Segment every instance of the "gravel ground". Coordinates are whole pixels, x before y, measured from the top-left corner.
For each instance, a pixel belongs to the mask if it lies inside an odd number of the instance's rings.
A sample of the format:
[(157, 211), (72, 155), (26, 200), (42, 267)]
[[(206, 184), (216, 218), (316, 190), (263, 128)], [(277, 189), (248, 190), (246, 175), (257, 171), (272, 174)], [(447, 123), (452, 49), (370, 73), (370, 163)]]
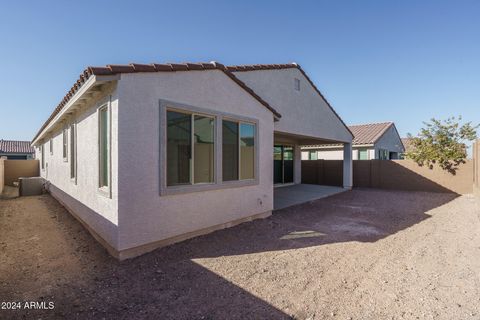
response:
[(117, 262), (49, 195), (0, 200), (0, 301), (35, 301), (54, 302), (54, 309), (40, 310), (0, 310), (0, 319), (18, 318), (119, 319), (442, 319), (480, 319), (480, 237), (479, 200), (470, 195), (457, 197), (449, 194), (368, 190), (355, 190), (324, 199), (278, 211), (270, 218), (249, 223), (177, 244), (128, 261)]

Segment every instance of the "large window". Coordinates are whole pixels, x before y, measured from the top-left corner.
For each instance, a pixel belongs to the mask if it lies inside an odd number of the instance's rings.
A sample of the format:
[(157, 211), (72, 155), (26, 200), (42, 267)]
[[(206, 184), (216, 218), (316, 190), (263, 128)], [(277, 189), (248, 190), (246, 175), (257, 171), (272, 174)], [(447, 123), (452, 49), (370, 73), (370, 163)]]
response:
[(108, 188), (110, 183), (109, 179), (110, 175), (110, 121), (108, 105), (100, 108), (98, 112), (99, 118), (99, 188)]
[(215, 133), (215, 117), (191, 113), (186, 113), (169, 110), (167, 112), (167, 186), (184, 185), (206, 183), (214, 183)]
[(76, 178), (76, 133), (75, 126), (73, 123), (70, 127), (70, 178), (72, 179)]
[(222, 125), (222, 153), (223, 181), (255, 179), (255, 133), (256, 129), (255, 124), (227, 120), (223, 120)]
[(258, 120), (234, 115), (228, 115), (217, 111), (160, 100), (160, 126), (161, 130), (160, 153), (161, 177), (160, 186), (160, 195), (168, 195), (205, 190), (212, 190), (229, 187), (244, 186), (258, 184), (258, 175), (257, 171), (258, 161)]

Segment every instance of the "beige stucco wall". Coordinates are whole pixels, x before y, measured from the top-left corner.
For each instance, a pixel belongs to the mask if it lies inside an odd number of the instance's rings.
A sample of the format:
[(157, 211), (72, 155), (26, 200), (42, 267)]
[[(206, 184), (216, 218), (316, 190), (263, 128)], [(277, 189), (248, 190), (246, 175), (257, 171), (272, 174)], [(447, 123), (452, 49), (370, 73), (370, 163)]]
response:
[[(278, 111), (283, 116), (275, 125), (275, 131), (292, 134), (321, 139), (327, 139), (340, 142), (352, 142), (352, 137), (346, 128), (322, 98), (318, 94), (299, 70), (295, 68), (289, 69), (234, 72), (236, 76), (243, 81)], [(295, 90), (294, 85), (295, 78), (300, 79), (300, 91)]]
[(4, 160), (4, 185), (14, 186), (14, 182), (18, 182), (18, 178), (23, 177), (39, 177), (39, 160)]
[[(112, 247), (117, 248), (118, 244), (118, 209), (117, 205), (118, 195), (118, 189), (117, 168), (118, 164), (117, 135), (118, 98), (115, 86), (111, 86), (103, 91), (95, 100), (91, 100), (82, 112), (72, 115), (64, 125), (67, 129), (72, 122), (76, 122), (77, 138), (77, 177), (76, 182), (70, 178), (70, 138), (71, 132), (68, 128), (68, 160), (64, 160), (62, 152), (62, 145), (63, 141), (61, 128), (44, 139), (45, 168), (40, 170), (40, 175), (51, 183), (50, 191), (55, 197), (75, 211), (77, 217), (85, 222)], [(99, 192), (98, 185), (99, 168), (98, 163), (98, 121), (97, 108), (111, 99), (112, 128), (111, 133), (111, 154), (112, 194), (111, 198)], [(41, 152), (37, 145), (36, 152), (36, 159), (41, 159)], [(49, 138), (53, 138), (53, 155), (50, 151)]]
[[(273, 210), (273, 114), (219, 70), (167, 73), (122, 74), (118, 87), (119, 97), (119, 204), (119, 248), (123, 250), (217, 225)], [(159, 103), (160, 99), (179, 103), (199, 108), (252, 118), (258, 120), (259, 168), (259, 185), (225, 188), (214, 190), (171, 195), (160, 195), (160, 179), (165, 178), (160, 175), (160, 112)]]

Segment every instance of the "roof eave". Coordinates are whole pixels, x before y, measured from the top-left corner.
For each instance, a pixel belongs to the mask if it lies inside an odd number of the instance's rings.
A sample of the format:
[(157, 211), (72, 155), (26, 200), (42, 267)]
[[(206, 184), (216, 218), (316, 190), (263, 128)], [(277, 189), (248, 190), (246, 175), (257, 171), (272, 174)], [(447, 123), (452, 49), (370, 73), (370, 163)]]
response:
[(71, 114), (78, 110), (82, 105), (81, 100), (87, 93), (91, 92), (93, 88), (97, 86), (108, 82), (115, 81), (120, 79), (120, 73), (115, 75), (91, 75), (72, 97), (69, 100), (61, 110), (53, 119), (49, 121), (47, 125), (35, 136), (31, 143), (32, 146), (36, 146), (47, 134), (51, 133), (52, 129), (60, 122)]

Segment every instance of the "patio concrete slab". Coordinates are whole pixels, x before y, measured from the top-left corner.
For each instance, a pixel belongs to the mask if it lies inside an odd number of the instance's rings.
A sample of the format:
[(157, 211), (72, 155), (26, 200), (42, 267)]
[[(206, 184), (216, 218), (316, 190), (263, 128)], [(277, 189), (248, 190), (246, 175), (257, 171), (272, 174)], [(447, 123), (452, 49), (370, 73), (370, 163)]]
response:
[(346, 191), (346, 189), (340, 187), (320, 185), (304, 184), (296, 184), (296, 185), (281, 187), (276, 187), (274, 190), (274, 210), (286, 208), (295, 205), (319, 199), (323, 198), (339, 193)]

